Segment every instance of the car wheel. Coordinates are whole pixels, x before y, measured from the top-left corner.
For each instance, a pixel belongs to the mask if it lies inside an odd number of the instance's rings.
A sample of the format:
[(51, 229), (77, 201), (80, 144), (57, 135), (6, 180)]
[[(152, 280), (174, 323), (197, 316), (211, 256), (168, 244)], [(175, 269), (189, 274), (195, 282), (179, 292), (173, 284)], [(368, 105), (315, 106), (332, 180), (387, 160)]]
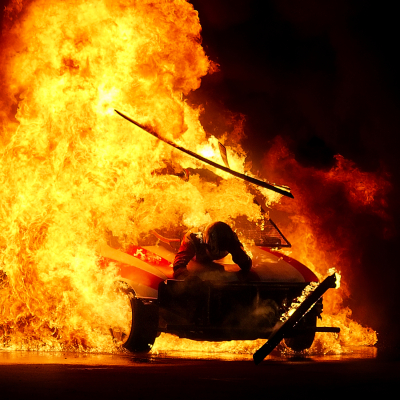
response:
[[(314, 340), (315, 336), (315, 332), (306, 332), (308, 333), (299, 334), (295, 336), (286, 338), (285, 337), (284, 341), (287, 347), (288, 347), (294, 351), (299, 352), (310, 348)], [(296, 328), (315, 328), (317, 324), (317, 317), (311, 313), (311, 315), (307, 315), (302, 318), (297, 325)]]
[(126, 296), (128, 302), (129, 301), (131, 309), (129, 328), (127, 331), (120, 331), (112, 330), (113, 337), (125, 348), (129, 351), (135, 353), (146, 353), (150, 351), (157, 336), (158, 324), (158, 305), (154, 302), (140, 299), (136, 297), (132, 288), (124, 287), (120, 289)]

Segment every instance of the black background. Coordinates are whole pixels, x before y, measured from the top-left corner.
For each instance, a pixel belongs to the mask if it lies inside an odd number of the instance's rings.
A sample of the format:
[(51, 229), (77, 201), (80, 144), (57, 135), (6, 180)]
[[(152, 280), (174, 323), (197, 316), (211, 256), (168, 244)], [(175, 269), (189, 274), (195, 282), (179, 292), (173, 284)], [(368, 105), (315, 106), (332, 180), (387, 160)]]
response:
[(300, 162), (321, 167), (331, 165), (333, 155), (338, 153), (354, 161), (365, 170), (375, 170), (383, 160), (390, 165), (397, 165), (397, 155), (399, 119), (397, 109), (400, 98), (399, 63), (396, 56), (399, 30), (395, 7), (388, 2), (340, 1), (236, 0), (191, 0), (199, 15), (202, 28), (203, 45), (208, 56), (220, 65), (220, 72), (204, 78), (200, 92), (205, 91), (231, 110), (246, 115), (246, 133), (250, 136), (247, 145), (259, 157), (259, 152), (278, 133), (295, 139), (293, 150)]

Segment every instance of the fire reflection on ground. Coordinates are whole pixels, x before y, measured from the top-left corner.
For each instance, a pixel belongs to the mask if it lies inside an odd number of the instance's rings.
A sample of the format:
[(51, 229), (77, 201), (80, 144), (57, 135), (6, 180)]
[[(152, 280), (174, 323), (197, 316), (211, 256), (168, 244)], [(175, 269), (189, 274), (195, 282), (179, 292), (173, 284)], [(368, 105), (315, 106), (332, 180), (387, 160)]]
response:
[[(0, 365), (13, 364), (54, 364), (87, 365), (132, 366), (136, 364), (151, 363), (161, 364), (163, 360), (209, 360), (232, 361), (252, 361), (252, 354), (234, 354), (226, 352), (220, 352), (178, 351), (159, 352), (158, 354), (138, 355), (134, 355), (129, 353), (109, 354), (93, 354), (73, 352), (10, 351), (0, 351)], [(312, 352), (301, 354), (297, 353), (285, 354), (276, 349), (265, 361), (280, 362), (306, 361), (322, 362), (360, 360), (377, 358), (378, 352), (377, 347), (353, 346), (345, 349), (344, 353), (336, 355), (312, 353)]]
[[(331, 361), (338, 360), (342, 361), (354, 359), (367, 359), (376, 358), (378, 352), (376, 347), (353, 346), (344, 349), (344, 352), (340, 354), (324, 354), (311, 352), (298, 353), (275, 350), (264, 360), (275, 361), (305, 360), (324, 361)], [(208, 359), (230, 361), (238, 361), (253, 360), (252, 354), (234, 354), (226, 352), (222, 352), (176, 351), (170, 351), (166, 353), (161, 352), (156, 355), (151, 355), (157, 357), (201, 359)]]

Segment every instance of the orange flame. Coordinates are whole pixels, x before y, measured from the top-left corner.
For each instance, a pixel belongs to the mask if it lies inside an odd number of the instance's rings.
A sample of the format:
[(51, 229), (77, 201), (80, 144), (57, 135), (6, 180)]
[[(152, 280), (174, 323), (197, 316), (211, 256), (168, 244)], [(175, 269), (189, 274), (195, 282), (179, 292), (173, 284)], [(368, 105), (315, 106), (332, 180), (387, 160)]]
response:
[[(244, 213), (254, 218), (261, 213), (243, 183), (231, 178), (218, 185), (203, 181), (196, 175), (186, 183), (175, 176), (153, 173), (170, 163), (176, 168), (199, 167), (197, 161), (170, 148), (130, 125), (113, 112), (114, 108), (124, 110), (143, 123), (150, 123), (160, 134), (196, 151), (210, 147), (217, 139), (207, 136), (198, 120), (199, 110), (189, 107), (182, 96), (199, 87), (201, 77), (212, 67), (201, 46), (199, 17), (192, 5), (182, 0), (155, 1), (109, 0), (35, 1), (23, 2), (15, 0), (8, 5), (0, 57), (1, 73), (1, 125), (0, 188), (2, 200), (0, 224), (0, 268), (7, 276), (1, 287), (0, 336), (5, 347), (17, 349), (78, 349), (92, 351), (114, 351), (116, 347), (109, 333), (109, 325), (117, 327), (126, 325), (128, 306), (115, 292), (116, 268), (112, 265), (100, 271), (96, 249), (111, 235), (118, 236), (121, 245), (135, 244), (140, 234), (179, 223), (188, 227), (216, 219), (225, 220)], [(229, 148), (235, 168), (242, 168), (244, 156)]]

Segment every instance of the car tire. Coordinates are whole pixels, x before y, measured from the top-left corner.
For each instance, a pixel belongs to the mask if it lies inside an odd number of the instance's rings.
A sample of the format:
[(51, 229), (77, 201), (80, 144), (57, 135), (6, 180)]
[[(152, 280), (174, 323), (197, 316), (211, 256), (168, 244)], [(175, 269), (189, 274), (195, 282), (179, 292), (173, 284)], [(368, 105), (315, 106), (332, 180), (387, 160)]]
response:
[[(287, 347), (291, 349), (296, 352), (299, 352), (310, 348), (311, 347), (315, 337), (315, 332), (306, 332), (308, 333), (301, 334), (291, 337), (285, 338), (284, 341)], [(298, 328), (315, 328), (317, 324), (317, 316), (312, 313), (309, 315), (307, 315), (302, 318), (297, 325)]]
[(131, 321), (130, 332), (126, 332), (121, 339), (123, 347), (129, 351), (135, 353), (146, 353), (150, 351), (157, 336), (158, 324), (158, 306), (155, 301), (145, 300), (136, 297), (133, 288), (122, 288), (121, 291), (128, 296), (131, 307)]

